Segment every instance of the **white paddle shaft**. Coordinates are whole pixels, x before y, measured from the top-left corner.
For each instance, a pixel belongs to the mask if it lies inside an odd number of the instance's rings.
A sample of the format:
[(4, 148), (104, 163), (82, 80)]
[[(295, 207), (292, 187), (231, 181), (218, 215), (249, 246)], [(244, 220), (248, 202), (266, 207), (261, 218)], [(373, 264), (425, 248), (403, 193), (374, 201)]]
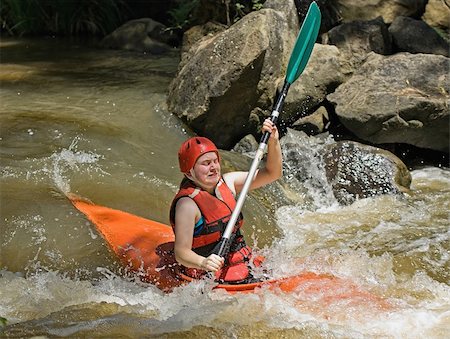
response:
[[(252, 163), (247, 175), (244, 185), (240, 193), (237, 201), (236, 206), (232, 213), (231, 217), (227, 224), (226, 228), (222, 236), (222, 238), (230, 239), (233, 230), (243, 206), (245, 200), (250, 187), (255, 177), (256, 172), (258, 169), (259, 164), (263, 157), (267, 146), (267, 142), (261, 142), (259, 145)], [(279, 115), (278, 111), (274, 110), (271, 115), (272, 120), (276, 120)]]

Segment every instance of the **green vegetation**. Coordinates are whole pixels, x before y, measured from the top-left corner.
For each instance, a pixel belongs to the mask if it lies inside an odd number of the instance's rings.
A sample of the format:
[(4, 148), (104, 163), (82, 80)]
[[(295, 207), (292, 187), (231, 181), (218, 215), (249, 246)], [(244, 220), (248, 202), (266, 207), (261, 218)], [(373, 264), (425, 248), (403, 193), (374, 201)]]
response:
[(163, 13), (159, 12), (160, 17), (153, 17), (155, 8), (159, 8), (161, 0), (136, 1), (122, 0), (0, 0), (0, 32), (12, 35), (33, 35), (46, 34), (78, 36), (82, 35), (87, 36), (97, 35), (102, 36), (108, 34), (128, 20), (143, 17), (150, 17), (179, 32), (183, 32), (194, 25), (203, 24), (210, 20), (230, 25), (252, 11), (261, 9), (265, 0), (168, 0)]
[(197, 24), (204, 24), (206, 19), (207, 20), (215, 21), (229, 25), (237, 21), (250, 12), (261, 9), (265, 0), (176, 0), (173, 8), (168, 11), (170, 24), (172, 29), (178, 29), (185, 30)]
[(178, 29), (183, 30), (187, 27), (192, 25), (193, 20), (193, 15), (194, 11), (198, 8), (199, 4), (199, 0), (178, 0), (176, 7), (168, 11), (170, 17), (169, 21), (172, 26), (171, 29)]
[(7, 323), (7, 319), (2, 317), (0, 317), (0, 328), (5, 327)]
[(113, 30), (123, 23), (124, 14), (127, 10), (125, 0), (9, 0), (1, 0), (0, 5), (0, 22), (2, 31), (6, 31), (11, 35), (37, 34), (78, 35), (105, 35)]
[[(227, 13), (233, 13), (233, 22), (237, 21), (250, 12), (260, 10), (263, 6), (265, 0), (241, 0), (233, 1), (229, 0), (224, 2), (230, 7), (227, 9)], [(231, 21), (229, 16), (227, 19), (227, 24), (229, 25)]]

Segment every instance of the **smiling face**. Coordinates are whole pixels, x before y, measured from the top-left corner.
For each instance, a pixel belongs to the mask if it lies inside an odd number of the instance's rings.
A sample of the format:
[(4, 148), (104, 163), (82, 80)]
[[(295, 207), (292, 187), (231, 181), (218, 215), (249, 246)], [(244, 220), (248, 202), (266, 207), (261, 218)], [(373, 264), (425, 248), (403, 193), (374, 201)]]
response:
[(220, 174), (221, 170), (220, 163), (217, 154), (214, 152), (208, 152), (199, 157), (190, 173), (196, 183), (201, 187), (211, 193), (213, 192), (220, 178)]

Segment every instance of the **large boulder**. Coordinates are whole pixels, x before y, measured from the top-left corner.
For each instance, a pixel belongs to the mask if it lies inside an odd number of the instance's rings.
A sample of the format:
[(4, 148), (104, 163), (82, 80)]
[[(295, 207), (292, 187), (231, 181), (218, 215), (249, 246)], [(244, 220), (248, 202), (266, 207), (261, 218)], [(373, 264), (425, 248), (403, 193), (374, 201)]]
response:
[(360, 138), (374, 144), (393, 143), (403, 143), (444, 152), (449, 152), (449, 94), (450, 90), (449, 75), (449, 59), (438, 55), (401, 53), (391, 56), (384, 56), (373, 53), (368, 56), (368, 61), (346, 82), (338, 87), (336, 91), (327, 97), (336, 107), (336, 113), (341, 123), (348, 129)]
[(444, 55), (448, 57), (450, 45), (447, 41), (425, 22), (421, 20), (416, 20), (408, 17), (398, 16), (389, 27), (389, 32), (391, 33), (395, 47), (399, 51), (403, 51), (413, 53), (424, 53)]
[(327, 179), (332, 187), (336, 199), (342, 204), (348, 204), (353, 202), (358, 199), (372, 197), (387, 194), (394, 195), (408, 192), (411, 184), (411, 175), (406, 166), (400, 159), (393, 154), (385, 150), (355, 142), (349, 141), (342, 141), (328, 146), (324, 154), (324, 159)]
[(183, 34), (183, 38), (181, 52), (181, 59), (179, 65), (180, 69), (184, 67), (185, 63), (189, 60), (191, 56), (195, 55), (198, 49), (201, 49), (204, 44), (209, 40), (219, 33), (220, 33), (227, 29), (227, 26), (216, 22), (207, 22), (206, 24), (194, 26), (189, 29)]
[(367, 0), (363, 2), (360, 0), (336, 0), (335, 5), (342, 17), (343, 22), (349, 22), (358, 20), (365, 21), (374, 19), (381, 16), (386, 23), (390, 23), (398, 16), (405, 16), (416, 17), (423, 13), (427, 0), (403, 0), (399, 1), (377, 0)]
[(170, 85), (168, 99), (168, 107), (170, 111), (188, 123), (196, 133), (212, 138), (220, 148), (231, 149), (241, 138), (257, 129), (258, 121), (252, 120), (252, 112), (259, 102), (270, 102), (280, 81), (273, 81), (283, 75), (298, 29), (288, 26), (289, 21), (281, 12), (271, 9), (265, 9), (249, 14), (225, 31), (217, 34), (209, 39), (200, 41), (200, 45), (191, 47), (190, 52), (194, 51), (179, 71), (177, 76)]

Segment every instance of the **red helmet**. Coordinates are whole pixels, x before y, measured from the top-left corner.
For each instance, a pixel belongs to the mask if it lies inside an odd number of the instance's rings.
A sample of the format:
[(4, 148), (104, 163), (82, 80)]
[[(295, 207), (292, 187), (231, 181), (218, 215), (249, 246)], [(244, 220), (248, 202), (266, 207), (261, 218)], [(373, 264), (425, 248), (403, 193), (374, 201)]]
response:
[(207, 138), (203, 137), (192, 137), (184, 142), (181, 146), (178, 152), (178, 156), (180, 169), (182, 173), (188, 173), (194, 166), (198, 158), (202, 155), (209, 152), (215, 152), (220, 161), (220, 156), (217, 148), (213, 142)]

